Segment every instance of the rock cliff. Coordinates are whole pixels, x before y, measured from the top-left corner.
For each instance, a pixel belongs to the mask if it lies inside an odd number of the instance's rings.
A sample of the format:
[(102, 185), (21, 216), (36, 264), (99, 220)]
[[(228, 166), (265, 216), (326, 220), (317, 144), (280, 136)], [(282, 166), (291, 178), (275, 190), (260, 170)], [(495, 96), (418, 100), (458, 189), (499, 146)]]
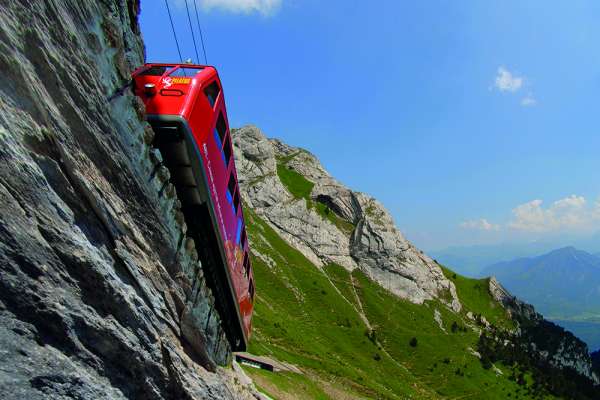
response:
[[(409, 242), (396, 227), (390, 215), (380, 202), (363, 193), (352, 191), (331, 177), (316, 158), (305, 150), (289, 146), (276, 139), (268, 140), (257, 127), (249, 126), (234, 131), (233, 135), (240, 182), (244, 198), (250, 207), (270, 223), (279, 234), (317, 266), (335, 263), (349, 270), (359, 268), (371, 278), (395, 294), (417, 304), (433, 298), (439, 299), (455, 311), (459, 311), (461, 306), (453, 283), (445, 277), (439, 265)], [(304, 198), (294, 192), (293, 179), (286, 188), (279, 175), (291, 170), (292, 178), (303, 181), (308, 190)]]
[(137, 20), (139, 1), (11, 0), (0, 2), (0, 262), (0, 391), (5, 399), (72, 398), (91, 399), (254, 398), (251, 385), (240, 386), (236, 373), (215, 366), (225, 355), (222, 337), (215, 336), (218, 319), (209, 310), (212, 298), (204, 284), (193, 241), (188, 240), (168, 174), (156, 167), (161, 157), (147, 146), (153, 134), (144, 120), (143, 105), (127, 91), (120, 90), (134, 68), (143, 63), (143, 48)]
[(503, 305), (517, 324), (517, 328), (515, 334), (511, 339), (515, 346), (521, 348), (523, 352), (531, 353), (532, 358), (537, 359), (553, 367), (561, 369), (570, 368), (578, 374), (587, 378), (596, 384), (600, 384), (600, 375), (594, 368), (592, 363), (593, 359), (586, 344), (569, 332), (551, 322), (544, 319), (542, 315), (536, 312), (533, 306), (523, 302), (512, 295), (493, 277), (489, 279), (489, 290), (492, 296)]

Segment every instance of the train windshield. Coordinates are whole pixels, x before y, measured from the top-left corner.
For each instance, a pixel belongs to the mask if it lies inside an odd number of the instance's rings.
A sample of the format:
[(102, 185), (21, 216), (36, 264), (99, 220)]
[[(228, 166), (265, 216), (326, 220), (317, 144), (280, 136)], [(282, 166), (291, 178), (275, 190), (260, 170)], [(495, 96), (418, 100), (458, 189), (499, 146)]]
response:
[(153, 66), (138, 74), (141, 76), (161, 76), (168, 70), (173, 68), (175, 66)]
[[(184, 67), (178, 67), (168, 75), (175, 77), (194, 77), (198, 73), (204, 69), (203, 67)], [(167, 71), (171, 70), (176, 67), (173, 65), (165, 65), (163, 66), (153, 66), (145, 70), (138, 75), (143, 76), (160, 76), (164, 75)]]
[(199, 67), (189, 68), (191, 67), (180, 67), (168, 75), (175, 77), (194, 77), (197, 73), (201, 72), (203, 68)]

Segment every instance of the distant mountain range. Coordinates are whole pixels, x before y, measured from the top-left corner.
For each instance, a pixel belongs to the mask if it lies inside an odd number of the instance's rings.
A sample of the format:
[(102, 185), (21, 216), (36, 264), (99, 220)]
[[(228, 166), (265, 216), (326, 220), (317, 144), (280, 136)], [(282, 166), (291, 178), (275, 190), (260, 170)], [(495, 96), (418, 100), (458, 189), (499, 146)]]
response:
[(506, 262), (497, 263), (483, 269), (480, 274), (487, 276), (495, 276), (511, 293), (532, 304), (545, 316), (572, 331), (587, 342), (592, 349), (600, 349), (600, 257), (572, 247), (565, 247), (537, 257), (521, 258)]
[(473, 277), (481, 276), (482, 270), (486, 267), (499, 262), (512, 260), (517, 258), (528, 257), (532, 257), (549, 252), (558, 248), (566, 246), (572, 246), (579, 249), (587, 251), (600, 257), (600, 231), (592, 236), (580, 237), (558, 238), (526, 243), (504, 243), (492, 245), (460, 246), (450, 247), (442, 250), (428, 251), (431, 256), (441, 263), (450, 267), (454, 270), (462, 274)]

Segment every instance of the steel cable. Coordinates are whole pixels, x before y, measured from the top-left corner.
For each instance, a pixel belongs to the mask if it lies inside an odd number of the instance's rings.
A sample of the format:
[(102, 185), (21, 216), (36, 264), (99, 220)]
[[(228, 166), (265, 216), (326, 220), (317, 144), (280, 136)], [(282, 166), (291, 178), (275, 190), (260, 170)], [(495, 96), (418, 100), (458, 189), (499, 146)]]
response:
[[(199, 65), (200, 62), (195, 37), (190, 15), (188, 6), (188, 2), (189, 1), (185, 0), (185, 3), (188, 20), (192, 36), (193, 43), (196, 56), (196, 59)], [(195, 0), (193, 0), (194, 4), (195, 4)]]
[(168, 13), (172, 30), (175, 40), (180, 61), (181, 62), (183, 63), (183, 58), (182, 58), (179, 45), (174, 26), (173, 21), (168, 3), (168, 0), (165, 0), (165, 3)]
[(205, 64), (208, 64), (204, 41), (201, 26), (199, 21), (199, 17), (197, 7), (197, 1), (199, 0), (193, 0), (194, 2), (195, 11), (197, 24), (200, 35), (201, 43), (204, 56)]

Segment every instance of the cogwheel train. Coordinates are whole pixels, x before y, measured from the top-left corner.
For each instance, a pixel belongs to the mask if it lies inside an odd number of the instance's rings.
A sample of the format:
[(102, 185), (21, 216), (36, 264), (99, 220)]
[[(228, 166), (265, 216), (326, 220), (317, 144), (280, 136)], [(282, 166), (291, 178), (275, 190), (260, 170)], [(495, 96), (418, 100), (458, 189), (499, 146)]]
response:
[(188, 234), (195, 240), (208, 284), (217, 300), (215, 306), (223, 322), (225, 332), (233, 350), (245, 350), (250, 333), (255, 288), (242, 207), (222, 86), (215, 67), (187, 64), (163, 64), (151, 63), (138, 68), (133, 74), (133, 91), (145, 103), (148, 121), (155, 131), (154, 146), (160, 150), (165, 165), (171, 171), (171, 180), (176, 188), (188, 228)]

